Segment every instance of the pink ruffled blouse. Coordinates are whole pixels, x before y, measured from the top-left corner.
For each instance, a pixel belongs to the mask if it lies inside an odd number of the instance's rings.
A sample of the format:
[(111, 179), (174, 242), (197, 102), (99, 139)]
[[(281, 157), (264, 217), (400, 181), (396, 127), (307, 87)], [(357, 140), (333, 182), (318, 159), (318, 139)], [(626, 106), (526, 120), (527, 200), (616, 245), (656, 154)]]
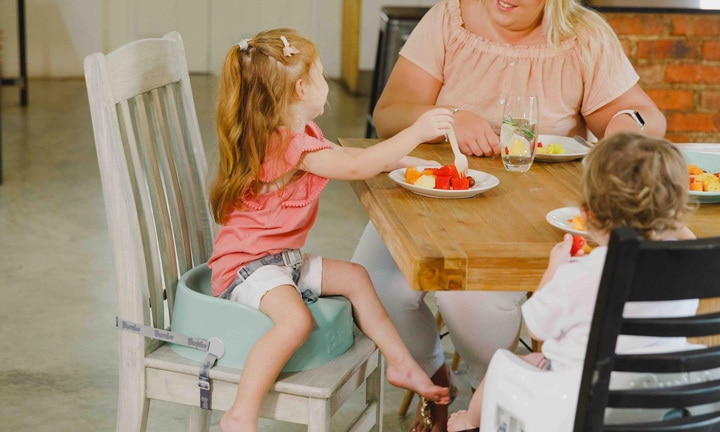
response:
[[(464, 27), (459, 0), (443, 0), (431, 8), (418, 24), (401, 50), (399, 54), (421, 68), (443, 84), (435, 104), (461, 107), (477, 114), (489, 121), (495, 132), (499, 132), (502, 114), (501, 100), (509, 93), (525, 93), (538, 95), (540, 117), (538, 130), (543, 134), (570, 136), (577, 134), (585, 136), (586, 128), (582, 115), (589, 114), (623, 94), (638, 81), (639, 77), (624, 53), (608, 53), (609, 47), (601, 46), (598, 41), (589, 41), (597, 53), (589, 67), (583, 64), (581, 47), (576, 39), (563, 40), (558, 50), (545, 44), (534, 46), (522, 46), (490, 41), (471, 32)], [(616, 67), (611, 66), (611, 58), (617, 55), (623, 60)]]
[[(307, 235), (317, 216), (320, 193), (329, 180), (305, 171), (300, 177), (293, 180), (282, 189), (252, 197), (243, 198), (246, 209), (235, 209), (230, 215), (226, 224), (220, 228), (214, 243), (212, 255), (208, 263), (212, 270), (211, 284), (213, 295), (218, 295), (231, 284), (238, 269), (247, 263), (271, 254), (278, 253), (285, 249), (297, 249), (304, 245)], [(289, 132), (292, 134), (284, 157), (267, 157), (261, 168), (260, 180), (265, 183), (273, 182), (296, 168), (304, 153), (333, 147), (324, 142), (322, 132), (314, 122), (306, 124), (305, 133)], [(279, 145), (281, 136), (277, 135), (275, 145)], [(279, 134), (287, 134), (288, 130), (281, 130)]]

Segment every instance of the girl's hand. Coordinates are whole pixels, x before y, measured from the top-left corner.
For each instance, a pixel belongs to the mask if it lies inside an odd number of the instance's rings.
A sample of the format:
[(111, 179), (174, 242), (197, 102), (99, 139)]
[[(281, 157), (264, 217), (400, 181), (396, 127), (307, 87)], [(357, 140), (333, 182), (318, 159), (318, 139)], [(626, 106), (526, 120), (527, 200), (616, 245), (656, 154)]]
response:
[(422, 114), (413, 124), (409, 129), (416, 135), (417, 141), (421, 143), (430, 141), (439, 136), (446, 136), (453, 124), (453, 114), (448, 108), (434, 108)]
[(392, 171), (396, 169), (402, 168), (406, 168), (412, 166), (417, 167), (421, 166), (426, 167), (438, 167), (442, 166), (439, 162), (432, 160), (428, 160), (412, 156), (405, 156), (394, 164), (389, 167), (387, 171)]
[(469, 111), (461, 109), (454, 114), (455, 119), (454, 128), (461, 152), (468, 155), (483, 156), (488, 156), (499, 155), (499, 137), (493, 131), (489, 123), (483, 118)]

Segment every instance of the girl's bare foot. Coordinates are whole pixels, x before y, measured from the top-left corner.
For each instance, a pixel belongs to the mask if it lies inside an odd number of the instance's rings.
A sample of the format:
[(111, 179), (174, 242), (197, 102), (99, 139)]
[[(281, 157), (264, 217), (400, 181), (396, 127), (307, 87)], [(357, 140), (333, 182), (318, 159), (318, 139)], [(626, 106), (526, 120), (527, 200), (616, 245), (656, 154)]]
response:
[(448, 387), (435, 384), (414, 361), (403, 364), (392, 364), (388, 363), (386, 375), (389, 383), (397, 387), (408, 389), (416, 393), (435, 404), (446, 405), (450, 402), (450, 392)]
[[(411, 426), (410, 431), (419, 432), (447, 432), (446, 428), (448, 417), (448, 405), (439, 405), (431, 403), (424, 407), (422, 400), (418, 405), (415, 418)], [(450, 389), (451, 403), (454, 396), (457, 392), (457, 388), (453, 385), (452, 372), (444, 363), (431, 378), (436, 385), (442, 386), (446, 386)]]
[(447, 431), (452, 432), (463, 431), (479, 427), (480, 426), (476, 424), (472, 424), (468, 416), (468, 410), (460, 410), (450, 415), (450, 417), (447, 423)]

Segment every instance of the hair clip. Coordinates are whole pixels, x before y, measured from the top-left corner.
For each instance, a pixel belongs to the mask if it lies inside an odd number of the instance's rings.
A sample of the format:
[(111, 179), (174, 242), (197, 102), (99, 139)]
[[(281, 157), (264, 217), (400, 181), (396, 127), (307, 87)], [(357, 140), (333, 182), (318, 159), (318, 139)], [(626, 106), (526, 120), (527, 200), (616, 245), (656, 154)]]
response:
[(296, 54), (300, 52), (300, 51), (293, 46), (289, 45), (289, 43), (285, 36), (280, 36), (281, 39), (284, 45), (283, 51), (283, 55), (286, 57), (290, 57), (294, 54)]
[(249, 43), (248, 45), (249, 40), (247, 39), (243, 39), (239, 41), (237, 45), (238, 45), (241, 51), (246, 51), (249, 47)]

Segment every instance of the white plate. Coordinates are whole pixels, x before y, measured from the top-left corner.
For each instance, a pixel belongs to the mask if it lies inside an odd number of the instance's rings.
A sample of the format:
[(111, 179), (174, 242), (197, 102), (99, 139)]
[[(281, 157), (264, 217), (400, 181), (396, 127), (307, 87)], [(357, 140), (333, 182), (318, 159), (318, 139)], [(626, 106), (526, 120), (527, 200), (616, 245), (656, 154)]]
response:
[[(468, 169), (467, 176), (473, 177), (475, 181), (475, 185), (467, 190), (453, 190), (431, 189), (413, 185), (405, 182), (405, 168), (401, 168), (388, 173), (391, 179), (401, 186), (419, 195), (437, 198), (467, 198), (475, 196), (498, 185), (500, 179), (490, 174), (476, 170)], [(416, 167), (421, 171), (426, 167)]]
[[(694, 164), (706, 171), (713, 173), (720, 172), (720, 154), (714, 153), (708, 153), (692, 151), (688, 151), (682, 150), (686, 160), (690, 164)], [(720, 202), (720, 192), (711, 192), (689, 191), (690, 199), (692, 201), (703, 203), (716, 203)]]
[(579, 207), (570, 207), (558, 208), (547, 213), (546, 220), (552, 225), (564, 231), (574, 234), (582, 235), (584, 236), (588, 234), (587, 231), (577, 230), (572, 227), (569, 220), (581, 213)]
[(541, 135), (538, 136), (538, 142), (542, 143), (545, 149), (549, 144), (556, 143), (562, 145), (565, 150), (565, 154), (541, 154), (536, 152), (535, 161), (550, 162), (563, 162), (570, 161), (582, 158), (588, 153), (589, 148), (584, 146), (577, 142), (571, 137), (558, 136), (552, 135)]

